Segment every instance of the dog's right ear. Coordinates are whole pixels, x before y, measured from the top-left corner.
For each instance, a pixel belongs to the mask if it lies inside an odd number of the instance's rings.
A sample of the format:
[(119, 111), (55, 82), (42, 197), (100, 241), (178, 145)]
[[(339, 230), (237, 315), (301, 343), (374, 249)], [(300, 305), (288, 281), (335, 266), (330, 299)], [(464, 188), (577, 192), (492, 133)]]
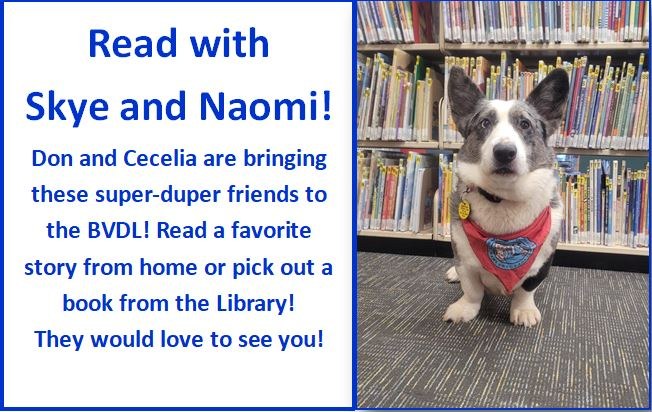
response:
[(448, 97), (453, 119), (458, 129), (465, 139), (468, 135), (468, 131), (469, 123), (475, 113), (480, 102), (484, 99), (484, 95), (460, 67), (455, 66), (450, 69), (448, 87)]

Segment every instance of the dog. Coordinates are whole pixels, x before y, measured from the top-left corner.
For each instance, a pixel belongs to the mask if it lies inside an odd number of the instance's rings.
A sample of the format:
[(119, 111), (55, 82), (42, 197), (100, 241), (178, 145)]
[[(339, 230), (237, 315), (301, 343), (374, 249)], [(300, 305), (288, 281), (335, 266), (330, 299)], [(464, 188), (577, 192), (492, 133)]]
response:
[(451, 197), (451, 236), (455, 265), (447, 271), (447, 280), (460, 282), (463, 296), (448, 307), (443, 317), (444, 321), (468, 322), (478, 315), (485, 291), (492, 294), (511, 295), (510, 320), (513, 324), (531, 327), (541, 322), (541, 314), (534, 301), (534, 292), (548, 274), (558, 240), (563, 212), (558, 187), (558, 176), (553, 167), (555, 156), (547, 141), (560, 125), (569, 90), (569, 77), (563, 69), (556, 69), (550, 72), (529, 95), (525, 101), (488, 100), (461, 68), (455, 67), (450, 70), (448, 97), (453, 119), (464, 140), (458, 154), (457, 171), (458, 183)]

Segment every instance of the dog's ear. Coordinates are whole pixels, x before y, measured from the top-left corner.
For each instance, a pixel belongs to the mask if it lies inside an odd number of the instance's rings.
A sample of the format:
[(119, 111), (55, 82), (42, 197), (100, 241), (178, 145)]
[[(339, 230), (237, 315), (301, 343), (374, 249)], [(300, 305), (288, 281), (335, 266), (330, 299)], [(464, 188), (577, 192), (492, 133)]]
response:
[(545, 119), (547, 135), (553, 134), (560, 125), (569, 91), (569, 81), (567, 73), (562, 69), (558, 68), (549, 73), (537, 86), (530, 94), (526, 101)]
[(452, 67), (449, 75), (448, 90), (448, 99), (453, 119), (458, 129), (465, 139), (468, 135), (468, 131), (469, 123), (475, 113), (480, 102), (484, 99), (484, 95), (459, 66)]

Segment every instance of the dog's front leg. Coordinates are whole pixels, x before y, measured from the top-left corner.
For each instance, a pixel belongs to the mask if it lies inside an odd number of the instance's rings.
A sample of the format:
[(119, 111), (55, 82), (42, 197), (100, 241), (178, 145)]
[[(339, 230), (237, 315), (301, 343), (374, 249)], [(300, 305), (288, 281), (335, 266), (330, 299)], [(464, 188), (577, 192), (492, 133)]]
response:
[(541, 321), (541, 314), (534, 302), (534, 293), (536, 289), (531, 291), (527, 291), (521, 287), (520, 287), (514, 291), (511, 304), (510, 313), (510, 321), (514, 324), (529, 327), (534, 326)]
[(457, 301), (449, 306), (446, 311), (443, 318), (446, 321), (451, 321), (455, 323), (464, 322), (468, 322), (477, 316), (484, 294), (484, 287), (481, 282), (478, 272), (461, 267), (456, 267), (463, 292), (463, 296)]

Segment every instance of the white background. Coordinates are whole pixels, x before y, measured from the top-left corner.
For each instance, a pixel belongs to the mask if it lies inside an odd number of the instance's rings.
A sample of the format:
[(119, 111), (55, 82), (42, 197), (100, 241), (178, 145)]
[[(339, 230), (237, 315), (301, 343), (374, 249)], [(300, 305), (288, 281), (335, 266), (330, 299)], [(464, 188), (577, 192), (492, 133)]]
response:
[[(334, 3), (322, 4), (95, 3), (87, 4), (6, 3), (5, 8), (5, 160), (4, 307), (5, 335), (4, 406), (351, 406), (351, 310), (351, 4)], [(201, 276), (190, 278), (86, 278), (77, 273), (75, 279), (24, 276), (24, 263), (35, 260), (79, 262), (88, 256), (97, 261), (135, 261), (142, 256), (149, 260), (205, 263), (266, 256), (272, 259), (330, 261), (336, 266), (334, 276), (231, 280)], [(230, 183), (272, 188), (312, 186), (328, 190), (329, 200), (322, 205), (252, 204), (199, 204), (189, 208), (183, 205), (133, 204), (121, 207), (104, 204), (33, 204), (30, 192), (32, 186), (44, 184), (52, 188), (165, 188), (168, 184), (188, 188), (223, 188)], [(133, 149), (148, 153), (184, 148), (188, 153), (231, 152), (239, 156), (245, 146), (253, 150), (327, 152), (328, 170), (298, 169), (287, 173), (281, 169), (169, 168), (32, 168), (31, 149), (78, 154)], [(277, 348), (253, 350), (204, 348), (178, 349), (110, 349), (37, 348), (35, 330), (51, 329), (56, 333), (121, 333), (164, 328), (171, 333), (283, 333), (324, 333), (324, 348), (281, 351)], [(308, 240), (138, 240), (47, 239), (45, 224), (56, 220), (85, 227), (87, 220), (166, 221), (183, 225), (202, 222), (229, 226), (234, 219), (247, 224), (283, 224), (287, 220), (310, 225), (314, 236)], [(172, 297), (186, 293), (213, 301), (216, 294), (235, 292), (254, 297), (283, 297), (295, 293), (295, 311), (285, 315), (238, 313), (63, 313), (62, 293), (93, 298), (105, 293), (117, 298), (122, 292), (138, 298)], [(206, 91), (243, 99), (307, 97), (310, 90), (331, 90), (330, 121), (199, 121), (199, 92)], [(102, 28), (115, 36), (169, 35), (170, 27), (177, 27), (177, 58), (89, 58), (89, 29)], [(59, 98), (103, 98), (109, 102), (109, 120), (100, 122), (87, 118), (74, 130), (71, 121), (27, 121), (29, 92), (55, 90)], [(269, 58), (194, 58), (188, 36), (221, 36), (224, 26), (247, 33), (252, 26), (269, 40)], [(176, 98), (180, 89), (186, 90), (186, 121), (124, 121), (119, 118), (120, 101), (125, 98)]]

